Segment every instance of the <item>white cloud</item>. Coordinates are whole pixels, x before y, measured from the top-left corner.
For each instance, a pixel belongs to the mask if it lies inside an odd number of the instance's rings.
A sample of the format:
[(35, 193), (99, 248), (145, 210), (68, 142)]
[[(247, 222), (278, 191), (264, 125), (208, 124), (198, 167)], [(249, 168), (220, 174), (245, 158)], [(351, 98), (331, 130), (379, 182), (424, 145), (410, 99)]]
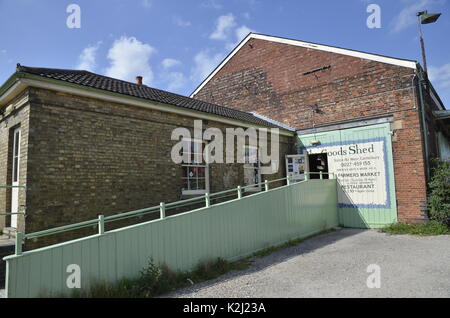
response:
[(429, 77), (432, 82), (436, 82), (437, 86), (443, 88), (450, 88), (450, 63), (449, 63), (439, 67), (432, 66), (428, 67), (428, 71)]
[(210, 39), (219, 40), (225, 40), (227, 39), (232, 28), (236, 25), (235, 18), (230, 12), (229, 14), (220, 16), (217, 20), (216, 23), (216, 27), (214, 31), (210, 36)]
[(224, 57), (224, 53), (218, 53), (214, 54), (207, 50), (203, 50), (197, 54), (194, 58), (194, 67), (191, 75), (191, 79), (195, 81), (201, 81), (205, 79), (218, 65), (222, 61)]
[(96, 67), (96, 54), (102, 42), (100, 40), (97, 44), (89, 46), (83, 49), (82, 53), (80, 54), (78, 64), (76, 68), (81, 70), (94, 71)]
[(244, 25), (235, 30), (236, 38), (237, 38), (237, 42), (239, 42), (245, 38), (250, 32), (253, 32), (253, 30)]
[(176, 25), (180, 27), (188, 27), (192, 25), (193, 24), (189, 21), (181, 19), (183, 18), (178, 17), (174, 17), (173, 20)]
[(151, 57), (155, 50), (152, 46), (141, 42), (134, 37), (129, 37), (123, 36), (119, 39), (115, 40), (111, 48), (110, 48), (107, 56), (111, 65), (106, 70), (106, 75), (112, 77), (128, 81), (134, 81), (136, 76), (143, 76), (144, 83), (151, 83), (153, 79), (153, 72), (149, 62)]
[(151, 8), (153, 3), (152, 4), (152, 0), (142, 0), (142, 6), (146, 8)]
[(183, 73), (174, 71), (169, 71), (169, 70), (182, 64), (180, 61), (172, 58), (167, 58), (162, 61), (163, 70), (160, 74), (160, 79), (165, 85), (167, 90), (173, 92), (179, 89), (184, 87), (187, 81), (186, 77)]
[(162, 78), (163, 80), (166, 84), (166, 89), (169, 91), (173, 92), (185, 86), (186, 82), (186, 78), (183, 73), (179, 72), (170, 72), (168, 73), (162, 73)]
[(167, 69), (171, 68), (175, 66), (181, 65), (181, 62), (178, 60), (170, 58), (167, 58), (163, 60), (162, 63), (163, 68)]
[(445, 2), (445, 0), (407, 0), (409, 1), (403, 1), (409, 4), (404, 8), (401, 11), (395, 18), (393, 22), (392, 32), (398, 32), (403, 30), (417, 23), (417, 18), (416, 13), (420, 11), (426, 10), (435, 5), (441, 4)]
[(226, 48), (229, 50), (233, 49), (235, 47), (251, 32), (253, 32), (253, 30), (244, 25), (243, 25), (236, 29), (235, 28), (235, 33), (236, 41), (227, 43)]

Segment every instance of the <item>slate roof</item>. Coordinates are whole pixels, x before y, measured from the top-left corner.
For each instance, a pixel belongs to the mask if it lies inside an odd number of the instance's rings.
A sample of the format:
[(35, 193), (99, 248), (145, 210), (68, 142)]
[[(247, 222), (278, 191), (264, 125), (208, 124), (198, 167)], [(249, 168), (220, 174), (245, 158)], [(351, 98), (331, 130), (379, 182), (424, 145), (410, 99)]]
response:
[(88, 71), (82, 70), (59, 69), (30, 67), (17, 64), (17, 72), (36, 75), (45, 78), (57, 80), (69, 83), (135, 97), (155, 102), (177, 106), (183, 108), (202, 112), (262, 126), (283, 128), (263, 119), (253, 115), (253, 114), (202, 101), (192, 98), (138, 84), (133, 83), (97, 74)]

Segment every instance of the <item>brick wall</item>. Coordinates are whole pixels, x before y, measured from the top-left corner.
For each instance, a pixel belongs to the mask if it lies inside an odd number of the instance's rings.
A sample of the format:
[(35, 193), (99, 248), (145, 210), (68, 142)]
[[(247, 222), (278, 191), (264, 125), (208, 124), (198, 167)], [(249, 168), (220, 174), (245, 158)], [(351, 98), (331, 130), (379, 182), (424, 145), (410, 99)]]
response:
[[(195, 118), (131, 106), (106, 102), (100, 100), (55, 92), (49, 90), (30, 88), (29, 93), (30, 106), (26, 108), (29, 119), (30, 132), (28, 140), (27, 184), (32, 187), (27, 193), (27, 205), (26, 232), (28, 233), (63, 225), (96, 218), (100, 214), (109, 215), (157, 205), (162, 201), (167, 202), (181, 200), (182, 176), (182, 166), (172, 162), (170, 154), (172, 147), (177, 141), (171, 141), (172, 130), (178, 127), (193, 128)], [(243, 184), (243, 164), (210, 164), (210, 192), (216, 192)], [(293, 141), (292, 137), (280, 136), (281, 148), (280, 154), (282, 166), (277, 174), (265, 176), (268, 180), (284, 177), (284, 154), (289, 152)], [(28, 244), (27, 248), (39, 246), (91, 233), (96, 230), (88, 230), (75, 233), (64, 233), (64, 236), (42, 239), (36, 244)], [(214, 127), (223, 130), (235, 127), (212, 121), (203, 121), (203, 128)], [(136, 219), (129, 222), (136, 223)]]
[[(329, 124), (373, 118), (390, 115), (394, 117), (396, 130), (393, 139), (393, 150), (399, 220), (414, 222), (424, 219), (422, 206), (426, 203), (426, 182), (420, 119), (413, 81), (415, 70), (406, 68), (333, 53), (256, 39), (251, 39), (194, 97), (203, 100), (246, 111), (255, 111), (299, 129), (304, 129)], [(304, 75), (304, 73), (322, 66), (331, 66), (324, 70)], [(321, 113), (313, 113), (310, 104), (317, 104)]]

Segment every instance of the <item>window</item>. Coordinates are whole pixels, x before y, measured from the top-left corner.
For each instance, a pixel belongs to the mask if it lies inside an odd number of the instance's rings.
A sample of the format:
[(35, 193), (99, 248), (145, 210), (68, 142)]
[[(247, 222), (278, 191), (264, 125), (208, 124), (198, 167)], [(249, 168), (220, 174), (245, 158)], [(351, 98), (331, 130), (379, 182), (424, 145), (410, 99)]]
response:
[(16, 129), (14, 132), (14, 136), (13, 155), (13, 183), (18, 182), (19, 168), (19, 151), (20, 143), (19, 145), (20, 137), (20, 129)]
[(204, 141), (189, 140), (182, 142), (186, 145), (183, 145), (184, 157), (190, 159), (190, 163), (182, 163), (182, 194), (187, 195), (203, 194), (209, 192), (209, 174), (208, 165), (204, 162), (203, 153), (205, 145)]
[(255, 187), (250, 187), (245, 190), (249, 191), (260, 191), (262, 186), (257, 184), (261, 182), (261, 175), (260, 166), (259, 153), (258, 148), (246, 145), (244, 152), (245, 156), (244, 171), (244, 186), (255, 184)]

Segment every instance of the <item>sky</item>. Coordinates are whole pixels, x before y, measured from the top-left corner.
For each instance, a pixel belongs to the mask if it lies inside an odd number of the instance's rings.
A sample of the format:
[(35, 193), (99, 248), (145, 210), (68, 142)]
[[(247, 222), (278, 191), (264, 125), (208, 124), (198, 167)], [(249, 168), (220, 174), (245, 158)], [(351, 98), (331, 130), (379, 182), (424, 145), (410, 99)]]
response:
[[(423, 26), (424, 35), (430, 79), (447, 108), (450, 109), (450, 0), (307, 0), (106, 0), (0, 0), (0, 83), (4, 82), (14, 71), (17, 63), (29, 66), (58, 68), (81, 69), (133, 82), (138, 74), (143, 76), (145, 85), (189, 96), (202, 81), (250, 31), (335, 46), (422, 62), (417, 23), (416, 12), (424, 10), (443, 13), (436, 23)], [(367, 10), (370, 4), (376, 4), (380, 10), (379, 19), (380, 23), (373, 28), (368, 27), (367, 20), (373, 21), (374, 10)]]

